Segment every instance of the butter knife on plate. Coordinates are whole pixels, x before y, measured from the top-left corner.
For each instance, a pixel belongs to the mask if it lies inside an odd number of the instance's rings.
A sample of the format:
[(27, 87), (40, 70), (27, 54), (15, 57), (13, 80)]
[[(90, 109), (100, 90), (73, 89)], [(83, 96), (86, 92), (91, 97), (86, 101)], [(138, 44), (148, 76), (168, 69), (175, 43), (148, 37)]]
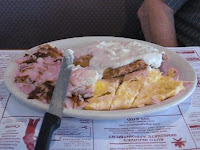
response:
[(46, 112), (43, 120), (42, 124), (37, 140), (35, 147), (35, 150), (48, 150), (53, 132), (60, 127), (62, 114), (63, 114), (63, 103), (66, 97), (67, 90), (73, 64), (73, 58), (74, 60), (73, 51), (69, 49), (66, 51), (65, 51), (60, 72), (54, 89), (50, 104), (48, 112)]

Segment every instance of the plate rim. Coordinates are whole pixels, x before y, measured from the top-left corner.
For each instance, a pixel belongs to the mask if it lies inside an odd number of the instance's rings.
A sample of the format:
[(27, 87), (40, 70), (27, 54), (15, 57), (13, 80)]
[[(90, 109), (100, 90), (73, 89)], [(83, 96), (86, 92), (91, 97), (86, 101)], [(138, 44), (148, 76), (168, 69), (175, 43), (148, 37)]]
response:
[[(172, 51), (166, 48), (159, 45), (135, 39), (125, 38), (121, 37), (105, 36), (86, 36), (84, 37), (77, 37), (65, 39), (58, 40), (45, 43), (44, 44), (48, 44), (53, 45), (61, 43), (68, 41), (79, 41), (83, 40), (88, 41), (92, 41), (94, 42), (100, 40), (104, 41), (106, 40), (121, 41), (119, 40), (132, 41), (137, 41), (143, 44), (146, 44), (155, 47), (159, 50), (163, 50), (168, 53), (176, 56), (183, 60), (190, 68), (193, 72), (194, 83), (193, 84), (189, 90), (187, 90), (185, 94), (180, 96), (177, 100), (173, 100), (169, 101), (169, 99), (166, 100), (158, 104), (155, 104), (141, 108), (135, 108), (122, 110), (102, 111), (90, 110), (68, 109), (64, 108), (63, 113), (63, 117), (68, 116), (68, 117), (72, 117), (88, 119), (120, 119), (130, 117), (136, 117), (160, 111), (176, 105), (180, 103), (189, 97), (194, 91), (196, 87), (197, 81), (196, 73), (193, 68), (191, 64), (184, 58)], [(19, 100), (30, 106), (44, 111), (48, 111), (49, 104), (45, 103), (42, 102), (34, 99), (32, 100), (26, 98), (27, 95), (20, 91), (17, 87), (13, 87), (12, 83), (10, 82), (9, 77), (15, 75), (9, 75), (13, 72), (12, 67), (15, 67), (16, 63), (14, 63), (15, 58), (14, 60), (10, 62), (4, 73), (4, 79), (3, 79), (6, 85), (6, 86), (13, 95)], [(31, 48), (24, 52), (30, 52), (35, 50), (39, 45), (36, 46)]]

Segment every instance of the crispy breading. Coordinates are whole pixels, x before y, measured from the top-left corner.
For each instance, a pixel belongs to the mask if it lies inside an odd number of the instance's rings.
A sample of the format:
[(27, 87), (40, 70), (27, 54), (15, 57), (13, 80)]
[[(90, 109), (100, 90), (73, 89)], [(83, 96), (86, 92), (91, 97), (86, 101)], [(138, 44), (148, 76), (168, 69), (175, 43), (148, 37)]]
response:
[[(114, 68), (109, 68), (104, 71), (103, 75), (103, 79), (110, 79), (116, 77), (122, 76), (128, 73), (129, 73), (140, 70), (144, 69), (148, 66), (147, 65), (143, 60), (138, 60), (136, 61), (124, 66), (116, 68), (112, 69)], [(79, 65), (83, 67), (85, 67), (89, 66), (89, 62), (92, 57), (92, 55), (87, 55), (82, 57), (81, 57), (77, 59), (75, 59), (74, 63), (75, 65)]]
[(125, 75), (126, 74), (136, 71), (144, 69), (148, 66), (147, 65), (143, 60), (140, 60), (133, 62), (127, 65), (117, 68), (114, 69), (110, 68), (106, 69), (103, 74), (103, 78), (106, 79), (112, 78)]

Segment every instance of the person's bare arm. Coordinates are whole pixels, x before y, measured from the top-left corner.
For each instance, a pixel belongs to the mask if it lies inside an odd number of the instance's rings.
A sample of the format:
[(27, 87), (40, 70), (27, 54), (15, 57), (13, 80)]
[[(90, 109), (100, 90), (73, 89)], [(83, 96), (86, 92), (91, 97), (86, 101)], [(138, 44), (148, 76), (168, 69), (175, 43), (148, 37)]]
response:
[(177, 43), (176, 34), (174, 23), (174, 10), (166, 5), (162, 0), (144, 0), (143, 4), (141, 6), (138, 11), (138, 17), (140, 21), (142, 30), (146, 41), (147, 41), (158, 44), (160, 45), (169, 47), (174, 46), (174, 47), (178, 45)]

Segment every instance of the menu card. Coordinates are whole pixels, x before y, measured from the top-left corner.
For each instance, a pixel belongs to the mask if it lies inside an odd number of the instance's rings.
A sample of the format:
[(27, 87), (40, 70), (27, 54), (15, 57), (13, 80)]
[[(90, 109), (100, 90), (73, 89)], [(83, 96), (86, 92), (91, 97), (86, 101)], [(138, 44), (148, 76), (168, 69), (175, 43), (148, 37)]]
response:
[[(54, 132), (51, 142), (50, 147), (51, 150), (133, 150), (171, 150), (178, 149), (176, 150), (200, 149), (200, 47), (180, 47), (178, 48), (168, 48), (173, 51), (174, 51), (186, 59), (194, 68), (197, 74), (198, 83), (194, 92), (190, 97), (180, 104), (165, 110), (148, 115), (139, 117), (126, 118), (118, 120), (99, 120), (81, 119), (69, 117), (62, 117), (61, 127)], [(9, 62), (16, 57), (24, 52), (24, 50), (0, 50), (0, 128), (0, 150), (33, 150), (40, 129), (44, 114), (44, 112), (23, 103), (11, 94), (6, 87), (3, 80), (3, 74)]]

